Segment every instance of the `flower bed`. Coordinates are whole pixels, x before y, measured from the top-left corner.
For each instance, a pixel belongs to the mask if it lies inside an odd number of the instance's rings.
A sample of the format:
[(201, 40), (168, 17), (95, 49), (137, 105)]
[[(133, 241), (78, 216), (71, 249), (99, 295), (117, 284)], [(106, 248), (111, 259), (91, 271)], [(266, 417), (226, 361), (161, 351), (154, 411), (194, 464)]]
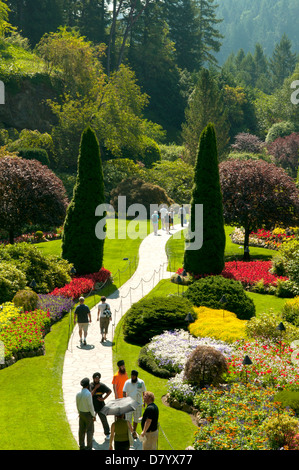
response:
[(278, 404), (272, 400), (276, 392), (272, 389), (267, 389), (250, 384), (246, 386), (239, 384), (234, 384), (230, 390), (209, 389), (205, 390), (195, 396), (194, 403), (200, 414), (201, 418), (201, 425), (195, 435), (195, 439), (194, 446), (195, 450), (263, 450), (272, 449), (264, 426), (264, 424), (270, 416), (284, 415), (289, 416), (293, 415), (290, 411), (281, 410)]
[(174, 331), (166, 331), (161, 335), (155, 336), (147, 346), (148, 350), (151, 351), (159, 367), (164, 368), (172, 372), (180, 372), (184, 369), (185, 363), (187, 359), (197, 346), (202, 345), (212, 346), (226, 356), (230, 356), (232, 351), (230, 347), (222, 341), (218, 341), (211, 338), (196, 338), (190, 335), (185, 330), (176, 330)]
[[(272, 231), (263, 229), (260, 229), (255, 232), (251, 232), (249, 238), (249, 245), (253, 246), (266, 248), (274, 250), (278, 250), (281, 245), (296, 238), (296, 233), (298, 233), (298, 228), (282, 229), (284, 228), (277, 228)], [(240, 228), (236, 228), (230, 235), (232, 242), (238, 244), (244, 244), (244, 230)]]
[(232, 261), (225, 263), (225, 267), (222, 272), (222, 276), (240, 281), (245, 288), (255, 286), (253, 285), (262, 280), (265, 287), (276, 286), (278, 281), (278, 280), (285, 281), (289, 279), (284, 276), (278, 276), (270, 272), (272, 265), (272, 261), (252, 261), (248, 262), (244, 261)]
[(4, 342), (5, 356), (5, 360), (12, 358), (14, 361), (23, 357), (26, 357), (27, 353), (36, 353), (41, 354), (44, 347), (44, 336), (49, 331), (50, 325), (50, 314), (48, 311), (38, 310), (31, 312), (24, 312), (11, 319), (5, 326), (1, 328), (0, 335), (0, 341)]
[(250, 341), (243, 344), (239, 343), (231, 357), (229, 364), (229, 374), (233, 380), (241, 380), (244, 376), (244, 371), (243, 360), (245, 355), (249, 356), (253, 364), (247, 367), (247, 372), (249, 379), (263, 386), (276, 388), (299, 387), (299, 375), (298, 362), (292, 360), (293, 349), (285, 344), (279, 345), (276, 343), (256, 341)]
[(80, 276), (75, 276), (70, 283), (61, 288), (56, 288), (49, 294), (56, 296), (61, 296), (69, 298), (74, 300), (79, 298), (80, 296), (88, 293), (94, 289), (96, 283), (103, 284), (107, 282), (111, 279), (111, 272), (105, 268), (101, 268), (99, 272), (91, 274)]
[(39, 297), (38, 308), (44, 310), (49, 311), (51, 320), (53, 322), (60, 320), (64, 315), (64, 314), (68, 312), (74, 307), (75, 303), (71, 298), (67, 298), (63, 296), (59, 296), (48, 294), (40, 294)]

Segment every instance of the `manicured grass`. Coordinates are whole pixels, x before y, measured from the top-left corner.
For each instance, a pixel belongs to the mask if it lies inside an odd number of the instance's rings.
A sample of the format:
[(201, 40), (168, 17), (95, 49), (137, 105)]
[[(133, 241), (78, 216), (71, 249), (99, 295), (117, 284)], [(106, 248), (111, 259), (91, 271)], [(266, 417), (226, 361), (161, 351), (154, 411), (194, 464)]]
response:
[[(64, 410), (62, 386), (62, 373), (64, 357), (68, 342), (71, 327), (69, 327), (69, 314), (52, 327), (52, 331), (45, 337), (45, 356), (24, 359), (7, 368), (0, 370), (0, 450), (72, 450), (77, 449), (77, 444), (71, 432)], [(141, 239), (130, 237), (120, 241), (107, 237), (104, 257), (105, 267), (115, 273), (120, 269), (120, 276), (116, 276), (113, 284), (100, 291), (96, 296), (91, 295), (85, 302), (91, 307), (98, 302), (101, 294), (108, 295), (111, 290), (120, 287), (133, 273), (135, 269), (134, 257), (138, 265), (138, 251)], [(37, 245), (44, 253), (61, 255), (61, 240), (42, 243)], [(145, 221), (142, 226), (145, 231), (149, 229), (149, 224)], [(133, 261), (130, 267), (127, 260), (122, 259), (126, 257)], [(111, 222), (108, 223), (109, 230), (113, 229)]]
[(77, 450), (77, 444), (70, 430), (64, 409), (62, 387), (62, 372), (64, 356), (67, 344), (69, 329), (69, 320), (68, 315), (52, 327), (52, 331), (45, 337), (46, 354), (43, 356), (24, 359), (11, 366), (0, 371), (0, 450)]
[[(168, 253), (169, 258), (169, 262), (168, 269), (171, 271), (175, 271), (183, 266), (183, 260), (185, 247), (184, 244), (184, 237), (188, 229), (184, 229), (175, 236), (171, 237), (167, 243), (166, 249)], [(225, 226), (226, 239), (225, 258), (226, 261), (235, 260), (241, 260), (243, 257), (243, 246), (236, 244), (232, 243), (230, 236), (235, 227)], [(276, 251), (263, 248), (255, 247), (250, 247), (250, 255), (252, 259), (257, 259), (268, 260), (278, 253)]]
[[(133, 345), (124, 341), (122, 331), (122, 319), (116, 327), (115, 338), (115, 342), (113, 348), (113, 360), (114, 370), (117, 371), (117, 361), (121, 359), (125, 359), (126, 369), (129, 376), (131, 370), (135, 369), (139, 371), (139, 377), (144, 380), (147, 390), (153, 392), (155, 396), (155, 402), (159, 409), (159, 423), (161, 428), (159, 432), (158, 450), (183, 450), (192, 445), (193, 439), (193, 435), (197, 428), (193, 423), (190, 416), (187, 413), (173, 409), (163, 404), (162, 398), (167, 392), (167, 379), (163, 379), (156, 377), (149, 373), (141, 369), (138, 365), (138, 358), (141, 347)], [(137, 432), (140, 433), (142, 429), (138, 423)]]

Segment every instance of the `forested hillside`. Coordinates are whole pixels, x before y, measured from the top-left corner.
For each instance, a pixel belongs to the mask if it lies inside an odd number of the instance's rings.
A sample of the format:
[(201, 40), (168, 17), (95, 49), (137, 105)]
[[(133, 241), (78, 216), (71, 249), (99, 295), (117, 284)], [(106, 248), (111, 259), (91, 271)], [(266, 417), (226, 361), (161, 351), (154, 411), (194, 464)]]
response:
[(231, 52), (237, 52), (241, 47), (246, 52), (250, 51), (253, 52), (256, 43), (260, 43), (266, 55), (272, 55), (275, 45), (285, 32), (292, 42), (294, 51), (299, 52), (298, 18), (299, 18), (299, 4), (298, 0), (218, 0), (218, 4), (217, 17), (223, 19), (223, 21), (218, 28), (224, 37), (221, 49), (217, 56), (220, 64), (223, 63)]
[[(100, 142), (102, 159), (105, 163), (107, 176), (106, 187), (112, 189), (125, 176), (140, 175), (140, 166), (150, 170), (146, 176), (154, 182), (162, 182), (158, 167), (166, 169), (165, 159), (181, 170), (178, 159), (193, 168), (201, 131), (210, 121), (215, 124), (220, 161), (227, 159), (236, 143), (235, 151), (269, 159), (275, 158), (293, 177), (297, 175), (298, 161), (297, 142), (299, 127), (299, 106), (291, 102), (292, 84), (299, 79), (299, 46), (296, 27), (299, 10), (299, 0), (39, 0), (0, 0), (0, 78), (6, 86), (6, 104), (0, 108), (0, 147), (13, 152), (30, 148), (46, 151), (51, 165), (60, 173), (64, 172), (73, 175), (76, 171), (80, 136), (87, 124), (92, 126)], [(271, 157), (263, 147), (237, 141), (242, 133), (266, 143), (294, 134), (284, 145), (289, 147), (287, 158), (273, 148)], [(177, 181), (172, 173), (171, 180)]]

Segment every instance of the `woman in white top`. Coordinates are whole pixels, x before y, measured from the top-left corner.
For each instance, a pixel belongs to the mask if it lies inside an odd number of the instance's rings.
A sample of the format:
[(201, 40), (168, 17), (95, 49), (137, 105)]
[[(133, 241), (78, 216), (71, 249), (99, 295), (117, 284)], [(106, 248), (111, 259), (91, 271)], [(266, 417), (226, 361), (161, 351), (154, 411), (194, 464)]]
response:
[(100, 321), (100, 330), (102, 335), (101, 342), (106, 341), (107, 338), (106, 338), (108, 331), (109, 324), (112, 318), (111, 317), (111, 313), (109, 304), (106, 303), (106, 297), (102, 296), (101, 298), (101, 302), (103, 302), (98, 305), (98, 310), (97, 321), (101, 320)]

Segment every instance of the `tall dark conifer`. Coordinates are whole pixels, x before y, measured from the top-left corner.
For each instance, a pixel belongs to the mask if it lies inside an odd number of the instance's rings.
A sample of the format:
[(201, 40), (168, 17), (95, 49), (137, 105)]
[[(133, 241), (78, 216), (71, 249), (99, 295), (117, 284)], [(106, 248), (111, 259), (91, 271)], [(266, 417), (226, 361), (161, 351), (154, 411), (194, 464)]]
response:
[(78, 163), (77, 181), (74, 189), (73, 198), (68, 208), (64, 226), (64, 230), (62, 242), (62, 257), (73, 264), (78, 274), (86, 274), (96, 272), (100, 270), (102, 266), (104, 246), (104, 240), (97, 238), (95, 232), (96, 223), (101, 219), (95, 217), (95, 213), (97, 206), (105, 202), (102, 164), (99, 147), (99, 144), (94, 131), (89, 127), (82, 133)]
[(191, 211), (190, 230), (194, 233), (196, 228), (195, 213), (195, 208), (196, 204), (203, 204), (203, 243), (201, 249), (193, 250), (186, 248), (184, 256), (184, 269), (188, 272), (201, 275), (210, 274), (220, 274), (224, 267), (225, 236), (221, 187), (220, 187), (217, 146), (214, 125), (210, 123), (204, 129), (201, 134), (199, 144), (199, 149), (194, 174), (194, 183), (191, 202)]

